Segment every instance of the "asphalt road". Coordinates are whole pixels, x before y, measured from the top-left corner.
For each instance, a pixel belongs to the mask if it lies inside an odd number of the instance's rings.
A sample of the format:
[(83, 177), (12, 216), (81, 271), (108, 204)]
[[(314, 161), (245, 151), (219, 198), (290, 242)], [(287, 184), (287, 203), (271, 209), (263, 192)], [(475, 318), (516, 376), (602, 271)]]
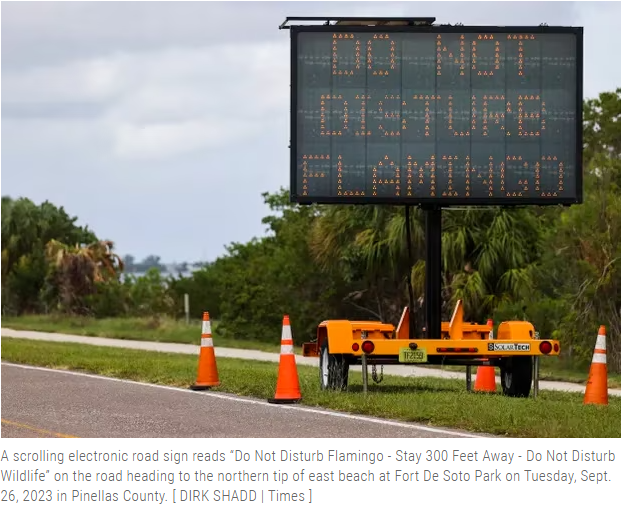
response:
[[(2, 336), (57, 342), (71, 342), (92, 345), (115, 347), (144, 350), (198, 355), (198, 346), (189, 344), (169, 343), (93, 337), (71, 335), (58, 333), (51, 333), (32, 331), (22, 331), (5, 328), (1, 328)], [(425, 367), (402, 365), (388, 365), (384, 367), (384, 375), (408, 377), (434, 377), (465, 380), (465, 373)], [(217, 357), (237, 358), (275, 362), (279, 362), (279, 354), (252, 350), (226, 348), (218, 346), (218, 339), (215, 337), (215, 353)], [(540, 390), (552, 390), (572, 392), (585, 392), (585, 385), (565, 382), (540, 380), (539, 385)], [(296, 363), (302, 365), (318, 366), (318, 359), (313, 357), (296, 356)], [(608, 389), (608, 395), (621, 396), (621, 389)], [(352, 366), (352, 370), (361, 371), (361, 366)], [(500, 378), (496, 376), (496, 382), (500, 384)], [(473, 373), (472, 381), (475, 382), (476, 377)]]
[(66, 371), (60, 371), (2, 363), (1, 368), (1, 437), (15, 438), (64, 437), (95, 438), (190, 437), (205, 438), (299, 438), (310, 437), (337, 438), (356, 437), (375, 438), (392, 436), (397, 438), (466, 437), (492, 437), (488, 435), (476, 435), (459, 431), (425, 427), (413, 424), (346, 414), (337, 412), (300, 406), (273, 405), (261, 400), (209, 392), (195, 392), (185, 389), (145, 384)]

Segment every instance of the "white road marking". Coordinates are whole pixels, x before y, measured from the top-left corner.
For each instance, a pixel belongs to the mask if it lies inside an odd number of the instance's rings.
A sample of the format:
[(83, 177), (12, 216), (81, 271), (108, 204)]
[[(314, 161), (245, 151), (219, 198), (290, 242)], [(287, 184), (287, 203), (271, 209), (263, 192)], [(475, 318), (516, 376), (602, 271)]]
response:
[(251, 399), (235, 397), (218, 393), (203, 391), (199, 392), (175, 387), (140, 382), (124, 379), (102, 376), (71, 371), (24, 365), (5, 362), (1, 362), (2, 367), (10, 366), (11, 367), (78, 376), (156, 388), (194, 395), (203, 395), (225, 400), (260, 405), (270, 408), (279, 409), (286, 409), (322, 415), (348, 419), (377, 424), (423, 431), (457, 437), (477, 438), (488, 437), (488, 435), (480, 435), (465, 433), (413, 424), (406, 423), (395, 421), (372, 418), (363, 416), (292, 405), (269, 404), (269, 402)]

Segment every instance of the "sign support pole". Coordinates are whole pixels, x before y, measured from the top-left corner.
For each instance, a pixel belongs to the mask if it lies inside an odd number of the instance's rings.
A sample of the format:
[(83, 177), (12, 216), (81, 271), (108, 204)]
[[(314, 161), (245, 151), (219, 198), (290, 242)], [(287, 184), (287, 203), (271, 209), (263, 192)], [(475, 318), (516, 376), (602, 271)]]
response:
[(407, 243), (408, 264), (409, 266), (407, 276), (407, 283), (409, 299), (409, 310), (408, 314), (409, 318), (408, 320), (409, 326), (409, 339), (414, 339), (417, 337), (416, 326), (415, 310), (414, 295), (412, 283), (412, 274), (413, 262), (412, 247), (411, 228), (410, 207), (408, 204), (405, 208), (406, 231)]
[(442, 253), (442, 212), (440, 206), (432, 206), (424, 209), (425, 217), (426, 250), (425, 279), (425, 297), (426, 337), (430, 339), (441, 339), (442, 273), (441, 259)]

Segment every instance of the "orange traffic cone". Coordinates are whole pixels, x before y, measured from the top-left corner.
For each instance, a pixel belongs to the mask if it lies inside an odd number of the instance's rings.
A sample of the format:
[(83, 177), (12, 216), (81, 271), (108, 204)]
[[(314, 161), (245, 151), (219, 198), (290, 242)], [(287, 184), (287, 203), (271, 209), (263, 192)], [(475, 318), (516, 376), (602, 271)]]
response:
[(588, 378), (584, 399), (584, 404), (597, 404), (608, 405), (607, 369), (606, 340), (606, 333), (605, 326), (601, 324), (598, 334)]
[(209, 314), (208, 312), (204, 312), (203, 315), (201, 341), (197, 379), (196, 383), (190, 387), (193, 390), (205, 390), (220, 384), (217, 368), (213, 344)]
[(301, 400), (301, 394), (297, 369), (294, 354), (292, 334), (288, 315), (284, 315), (281, 343), (281, 350), (276, 391), (274, 399), (268, 399), (269, 403), (279, 404), (296, 403)]
[[(477, 372), (474, 391), (487, 392), (496, 392), (495, 369), (493, 366), (480, 366), (477, 368)], [(493, 340), (493, 320), (489, 318), (487, 324), (490, 328), (489, 339)]]

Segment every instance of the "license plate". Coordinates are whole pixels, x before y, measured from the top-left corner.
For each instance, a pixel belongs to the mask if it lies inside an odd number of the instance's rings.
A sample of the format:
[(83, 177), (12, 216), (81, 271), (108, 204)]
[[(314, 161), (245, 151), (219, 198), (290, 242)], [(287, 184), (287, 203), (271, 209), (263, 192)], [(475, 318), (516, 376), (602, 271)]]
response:
[(427, 353), (426, 349), (419, 349), (413, 350), (409, 348), (399, 348), (399, 363), (427, 363)]

